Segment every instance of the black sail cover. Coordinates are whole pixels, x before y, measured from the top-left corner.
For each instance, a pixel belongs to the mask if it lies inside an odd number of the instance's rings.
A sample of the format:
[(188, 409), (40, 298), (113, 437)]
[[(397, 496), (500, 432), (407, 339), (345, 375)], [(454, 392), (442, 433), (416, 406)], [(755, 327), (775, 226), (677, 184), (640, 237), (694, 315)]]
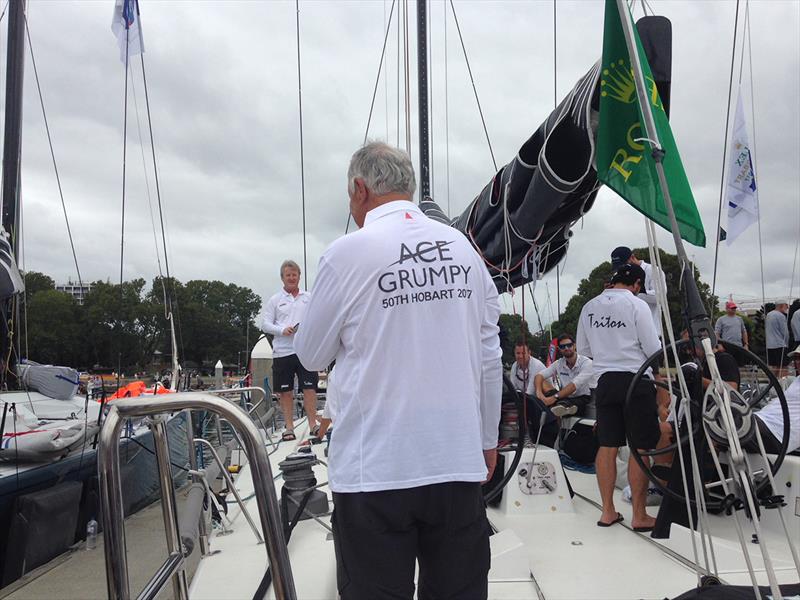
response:
[[(600, 62), (597, 62), (579, 81), (539, 128), (522, 146), (514, 159), (499, 170), (461, 215), (450, 219), (431, 198), (422, 199), (419, 206), (427, 216), (450, 225), (463, 232), (482, 255), (500, 292), (504, 292), (539, 278), (558, 264), (565, 256), (572, 233), (571, 228), (592, 206), (600, 186), (595, 167), (595, 138), (599, 115)], [(660, 93), (666, 108), (669, 97), (671, 62), (671, 24), (665, 17), (645, 17), (636, 24)]]

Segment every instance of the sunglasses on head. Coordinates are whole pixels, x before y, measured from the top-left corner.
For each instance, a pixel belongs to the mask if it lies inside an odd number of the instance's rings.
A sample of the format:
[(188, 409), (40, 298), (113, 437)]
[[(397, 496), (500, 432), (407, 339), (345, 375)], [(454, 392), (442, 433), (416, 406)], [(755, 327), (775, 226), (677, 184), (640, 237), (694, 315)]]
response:
[(574, 343), (567, 343), (563, 344), (560, 344), (558, 345), (559, 349), (568, 349), (573, 347), (574, 345)]

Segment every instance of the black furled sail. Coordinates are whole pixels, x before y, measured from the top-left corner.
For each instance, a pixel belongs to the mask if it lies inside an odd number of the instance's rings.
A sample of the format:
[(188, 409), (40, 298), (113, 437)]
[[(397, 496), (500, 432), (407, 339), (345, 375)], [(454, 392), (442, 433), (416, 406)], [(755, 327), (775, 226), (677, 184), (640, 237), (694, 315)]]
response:
[[(537, 279), (556, 266), (566, 254), (572, 233), (571, 228), (592, 206), (600, 186), (595, 171), (595, 138), (599, 115), (600, 67), (599, 61), (584, 75), (539, 128), (522, 146), (513, 160), (500, 169), (461, 215), (450, 219), (431, 198), (423, 198), (419, 205), (427, 216), (451, 225), (465, 234), (483, 257), (500, 293)], [(668, 111), (671, 64), (671, 24), (665, 17), (644, 17), (636, 24), (660, 94)]]

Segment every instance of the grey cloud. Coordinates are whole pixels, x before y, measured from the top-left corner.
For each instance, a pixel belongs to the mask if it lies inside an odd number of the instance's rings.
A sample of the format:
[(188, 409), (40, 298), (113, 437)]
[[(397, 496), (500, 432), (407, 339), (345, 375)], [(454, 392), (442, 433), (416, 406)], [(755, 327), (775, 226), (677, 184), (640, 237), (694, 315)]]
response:
[[(142, 3), (148, 79), (173, 272), (179, 279), (214, 278), (249, 286), (266, 297), (278, 286), (277, 265), (288, 256), (302, 260), (299, 148), (293, 2), (146, 2)], [(123, 71), (110, 27), (113, 2), (32, 2), (30, 10), (31, 32), (79, 256), (86, 279), (117, 278), (121, 181)], [(343, 232), (347, 216), (345, 176), (348, 158), (363, 138), (383, 35), (382, 24), (391, 2), (301, 2), (309, 283), (323, 248)], [(756, 125), (768, 295), (789, 292), (792, 256), (800, 231), (796, 214), (800, 195), (800, 75), (800, 47), (796, 33), (800, 5), (795, 2), (751, 2), (757, 117)], [(504, 165), (547, 115), (553, 104), (552, 6), (548, 3), (461, 1), (456, 6), (497, 161)], [(674, 22), (673, 127), (711, 241), (716, 223), (734, 2), (657, 2), (651, 4)], [(27, 266), (63, 279), (74, 275), (30, 67), (26, 73), (23, 192), (25, 200)], [(448, 23), (448, 65), (450, 206), (459, 213), (494, 174), (452, 17)], [(573, 237), (561, 283), (562, 307), (584, 276), (618, 244), (646, 245), (641, 216), (606, 190)], [(602, 53), (602, 2), (558, 1), (558, 90), (562, 96)], [(152, 277), (157, 271), (135, 116), (129, 113), (128, 200), (125, 277)], [(446, 207), (443, 4), (432, 7), (433, 168), (436, 200)], [(761, 294), (756, 234), (750, 230), (732, 247), (721, 246), (717, 293)], [(396, 30), (389, 35), (387, 82), (381, 80), (369, 137), (396, 140)], [(706, 280), (712, 279), (713, 243), (706, 249), (689, 248)], [(537, 298), (544, 307), (547, 287), (555, 305), (555, 280), (550, 276), (537, 287)], [(143, 128), (145, 102), (137, 63), (132, 67)], [(412, 154), (416, 154), (416, 111), (411, 108)], [(671, 251), (670, 234), (659, 230), (659, 242)]]

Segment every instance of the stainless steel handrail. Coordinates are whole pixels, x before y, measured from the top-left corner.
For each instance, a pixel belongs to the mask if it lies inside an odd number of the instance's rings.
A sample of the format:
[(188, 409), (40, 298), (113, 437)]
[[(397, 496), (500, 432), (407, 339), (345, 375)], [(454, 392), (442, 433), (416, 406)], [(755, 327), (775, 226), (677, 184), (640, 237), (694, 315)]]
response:
[[(207, 410), (225, 418), (239, 431), (248, 456), (265, 544), (272, 572), (275, 596), (280, 600), (296, 600), (296, 593), (286, 545), (280, 520), (280, 512), (269, 461), (258, 428), (243, 409), (220, 397), (206, 393), (191, 392), (166, 395), (155, 398), (144, 397), (118, 400), (113, 403), (99, 437), (98, 464), (101, 510), (105, 539), (104, 549), (105, 553), (108, 595), (111, 600), (131, 600), (126, 552), (119, 449), (120, 433), (127, 418), (143, 416), (154, 416), (188, 409)], [(162, 503), (168, 538), (168, 550), (171, 554), (180, 548), (166, 434), (163, 420), (155, 419), (152, 425), (162, 487)], [(188, 596), (182, 565), (172, 576), (176, 599), (181, 600)]]

